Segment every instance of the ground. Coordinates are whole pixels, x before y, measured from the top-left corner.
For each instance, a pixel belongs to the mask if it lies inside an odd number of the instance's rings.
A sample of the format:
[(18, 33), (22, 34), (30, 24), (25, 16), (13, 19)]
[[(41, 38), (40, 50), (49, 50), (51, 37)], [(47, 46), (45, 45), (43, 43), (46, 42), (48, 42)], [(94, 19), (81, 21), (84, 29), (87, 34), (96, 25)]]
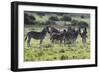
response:
[[(41, 42), (38, 40), (32, 39), (30, 45), (31, 43), (31, 47), (28, 47), (27, 45), (27, 41), (28, 40), (24, 41), (24, 61), (46, 61), (61, 60), (71, 60), (75, 59), (73, 60), (80, 59), (90, 59), (90, 49), (91, 51), (90, 46), (90, 28), (88, 28), (88, 32), (87, 36), (88, 35), (86, 43), (86, 46), (83, 46), (81, 37), (80, 36), (79, 34), (77, 41), (76, 39), (76, 44), (72, 45), (74, 44), (69, 44), (63, 45), (65, 44), (59, 44), (59, 42), (57, 42), (54, 44), (51, 43), (49, 34), (47, 34), (45, 39), (44, 40), (42, 44), (42, 48), (41, 49), (39, 43)], [(24, 28), (24, 36), (26, 36), (26, 34), (30, 31), (41, 31), (45, 25), (37, 24), (39, 25), (25, 25)], [(81, 19), (80, 17), (76, 17), (76, 16), (71, 19), (74, 19), (80, 21), (84, 21), (88, 23), (90, 27), (90, 20), (89, 18)], [(37, 18), (35, 19), (39, 19), (36, 21), (45, 21), (47, 20), (49, 16), (45, 15), (47, 16), (43, 16), (43, 18), (41, 18), (37, 15), (33, 15)], [(67, 27), (67, 25), (66, 25), (60, 24), (62, 25), (53, 25), (53, 27), (59, 28), (61, 30)]]

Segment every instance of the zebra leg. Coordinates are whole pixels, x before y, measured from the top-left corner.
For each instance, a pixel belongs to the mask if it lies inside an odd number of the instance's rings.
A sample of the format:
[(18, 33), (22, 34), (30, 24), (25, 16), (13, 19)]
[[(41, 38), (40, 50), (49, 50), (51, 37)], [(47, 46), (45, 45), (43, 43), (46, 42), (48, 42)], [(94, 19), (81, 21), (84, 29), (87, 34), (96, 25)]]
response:
[(53, 39), (51, 41), (54, 45), (54, 39)]
[(54, 45), (54, 39), (51, 39), (51, 44), (53, 48)]
[(64, 47), (66, 44), (66, 39), (62, 40), (64, 41)]
[(42, 48), (42, 44), (43, 40), (42, 38), (40, 41), (40, 48)]
[(62, 43), (62, 39), (60, 39), (60, 47)]
[(76, 47), (76, 40), (74, 39), (71, 40), (72, 46), (72, 47)]
[(73, 41), (73, 47), (76, 47), (76, 41)]
[(86, 47), (86, 39), (84, 38), (83, 37), (82, 42), (84, 47)]
[(28, 37), (27, 46), (30, 47), (31, 47), (30, 44), (31, 39), (32, 38)]

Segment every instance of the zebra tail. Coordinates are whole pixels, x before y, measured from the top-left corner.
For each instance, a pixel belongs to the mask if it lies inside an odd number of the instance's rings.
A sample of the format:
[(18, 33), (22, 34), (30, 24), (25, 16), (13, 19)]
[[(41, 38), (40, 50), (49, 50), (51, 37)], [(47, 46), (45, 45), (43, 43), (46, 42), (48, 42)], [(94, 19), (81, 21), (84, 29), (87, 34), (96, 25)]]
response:
[(27, 34), (24, 40), (25, 42), (27, 38), (27, 37)]

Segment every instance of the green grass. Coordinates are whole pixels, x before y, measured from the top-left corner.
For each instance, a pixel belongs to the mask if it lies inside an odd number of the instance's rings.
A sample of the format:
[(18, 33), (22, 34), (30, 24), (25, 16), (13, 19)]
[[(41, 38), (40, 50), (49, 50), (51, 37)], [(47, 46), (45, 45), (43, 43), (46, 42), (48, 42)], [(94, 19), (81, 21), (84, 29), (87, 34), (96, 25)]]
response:
[[(27, 47), (27, 41), (24, 42), (24, 61), (46, 61), (61, 60), (66, 60), (81, 59), (90, 59), (90, 51), (91, 53), (90, 48), (90, 32), (88, 29), (88, 36), (86, 44), (86, 47), (83, 46), (82, 43), (80, 36), (78, 36), (78, 38), (76, 42), (76, 43), (75, 47), (73, 44), (66, 44), (65, 47), (62, 43), (60, 46), (59, 42), (58, 42), (54, 44), (53, 45), (49, 39), (49, 35), (47, 33), (47, 35), (43, 42), (42, 47), (41, 49), (39, 43), (40, 43), (39, 40), (32, 39), (31, 42), (31, 47)], [(41, 25), (25, 25), (24, 32), (25, 37), (26, 35), (26, 33), (30, 31), (41, 31), (43, 27), (43, 25), (39, 24)], [(90, 24), (90, 20), (89, 18), (81, 19), (78, 17), (73, 17), (71, 18), (79, 21), (84, 21), (88, 23), (89, 24)], [(35, 16), (38, 22), (39, 21), (46, 21), (49, 17), (50, 16), (45, 16), (41, 18), (37, 15), (35, 15)], [(68, 26), (66, 25), (60, 24), (62, 25), (57, 25), (57, 26), (55, 25), (53, 26), (60, 29), (65, 28)]]
[[(41, 49), (39, 43), (41, 42), (38, 40), (32, 39), (31, 42), (31, 47), (27, 47), (27, 40), (24, 44), (24, 61), (45, 61), (60, 60), (66, 60), (81, 59), (89, 59), (90, 57), (90, 39), (88, 36), (86, 44), (86, 47), (83, 46), (82, 43), (80, 36), (78, 36), (78, 38), (76, 42), (76, 45), (70, 44), (65, 44), (67, 45), (62, 44), (58, 44), (60, 43), (58, 42), (54, 44), (53, 45), (49, 39), (49, 35), (47, 33), (47, 35), (43, 42), (42, 47)], [(38, 27), (36, 31), (39, 31), (39, 29)], [(89, 36), (89, 34), (87, 35)]]

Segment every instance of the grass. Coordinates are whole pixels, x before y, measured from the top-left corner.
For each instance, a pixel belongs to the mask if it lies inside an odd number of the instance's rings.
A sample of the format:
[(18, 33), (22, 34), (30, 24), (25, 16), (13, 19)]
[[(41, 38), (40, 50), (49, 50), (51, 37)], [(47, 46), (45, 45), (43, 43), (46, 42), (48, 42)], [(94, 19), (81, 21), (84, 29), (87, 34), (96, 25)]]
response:
[[(24, 42), (24, 61), (47, 61), (62, 60), (71, 60), (75, 59), (73, 60), (78, 59), (90, 59), (90, 51), (91, 53), (90, 48), (90, 32), (88, 29), (88, 36), (85, 48), (82, 43), (81, 38), (79, 35), (78, 38), (76, 42), (76, 45), (70, 44), (66, 44), (65, 47), (62, 43), (60, 46), (59, 42), (58, 42), (54, 44), (53, 45), (49, 39), (49, 35), (47, 33), (47, 35), (43, 42), (42, 47), (43, 48), (40, 48), (39, 41), (39, 40), (32, 39), (31, 42), (31, 47), (27, 47), (27, 41)], [(43, 25), (39, 24), (41, 25), (25, 25), (24, 31), (24, 35), (26, 35), (27, 32), (32, 31), (41, 31), (43, 27)], [(81, 17), (73, 17), (71, 18), (79, 21), (84, 21), (88, 23), (89, 24), (90, 24), (90, 20), (89, 18), (81, 19), (79, 18)], [(37, 21), (45, 21), (50, 17), (48, 16), (44, 16), (41, 18), (37, 15), (33, 15), (36, 17)], [(63, 25), (63, 23), (61, 24), (56, 26), (56, 25), (53, 26), (60, 29), (68, 27), (66, 26), (68, 25)]]
[[(31, 42), (31, 47), (27, 47), (27, 42), (24, 43), (24, 61), (45, 61), (60, 60), (66, 60), (81, 59), (89, 59), (90, 57), (90, 38), (88, 37), (87, 39), (86, 46), (85, 48), (82, 44), (81, 38), (79, 35), (77, 41), (76, 40), (76, 45), (70, 44), (65, 44), (67, 45), (62, 44), (58, 44), (60, 43), (58, 42), (54, 44), (53, 45), (49, 39), (49, 35), (47, 33), (47, 35), (43, 42), (42, 47), (41, 49), (39, 43), (41, 42), (38, 40), (32, 39)], [(36, 31), (39, 31), (39, 29), (38, 27)], [(89, 34), (87, 35), (89, 36)]]

